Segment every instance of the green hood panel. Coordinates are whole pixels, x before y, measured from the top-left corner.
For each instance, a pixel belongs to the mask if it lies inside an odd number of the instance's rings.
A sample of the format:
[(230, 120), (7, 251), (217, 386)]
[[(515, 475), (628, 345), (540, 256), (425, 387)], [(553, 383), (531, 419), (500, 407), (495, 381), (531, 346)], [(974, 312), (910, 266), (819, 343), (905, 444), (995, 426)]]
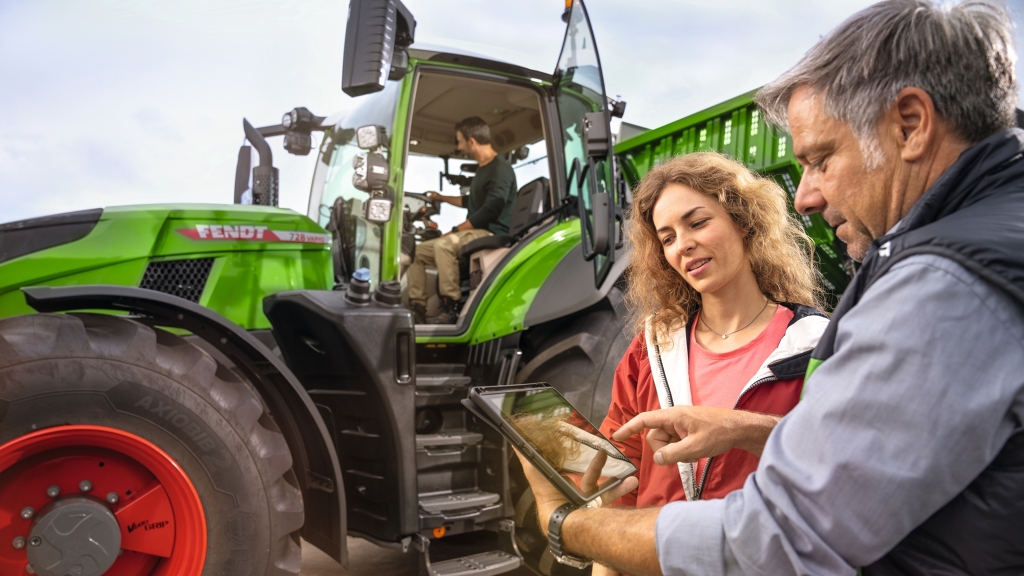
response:
[(19, 288), (26, 286), (51, 285), (108, 284), (138, 286), (151, 262), (213, 258), (212, 264), (199, 303), (218, 312), (247, 329), (270, 328), (262, 309), (262, 300), (266, 295), (284, 290), (307, 289), (329, 289), (332, 284), (332, 268), (329, 250), (331, 235), (307, 217), (286, 209), (241, 205), (203, 204), (167, 204), (112, 207), (105, 209), (94, 229), (83, 239), (24, 255), (0, 265), (0, 317), (34, 312), (25, 303)]
[[(553, 270), (572, 249), (580, 250), (580, 224), (578, 219), (570, 219), (551, 228), (517, 252), (509, 263), (500, 270), (487, 288), (466, 332), (457, 336), (417, 336), (417, 343), (481, 343), (523, 330), (524, 321), (536, 295)], [(581, 280), (593, 282), (592, 278)]]

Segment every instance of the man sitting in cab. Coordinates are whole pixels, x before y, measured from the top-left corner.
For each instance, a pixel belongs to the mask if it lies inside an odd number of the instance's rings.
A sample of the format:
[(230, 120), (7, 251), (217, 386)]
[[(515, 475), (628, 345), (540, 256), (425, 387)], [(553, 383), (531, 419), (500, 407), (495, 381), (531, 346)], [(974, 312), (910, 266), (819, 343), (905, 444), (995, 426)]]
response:
[(459, 251), (461, 246), (480, 237), (508, 233), (517, 189), (515, 173), (508, 161), (492, 148), (490, 127), (479, 117), (469, 117), (455, 125), (458, 152), (476, 161), (478, 165), (468, 196), (444, 196), (436, 192), (426, 193), (430, 200), (444, 202), (468, 209), (467, 219), (444, 235), (417, 245), (414, 259), (408, 270), (408, 292), (416, 324), (426, 323), (426, 266), (435, 266), (437, 270), (440, 313), (428, 321), (432, 324), (454, 324), (458, 318), (457, 306), (461, 297), (459, 270)]

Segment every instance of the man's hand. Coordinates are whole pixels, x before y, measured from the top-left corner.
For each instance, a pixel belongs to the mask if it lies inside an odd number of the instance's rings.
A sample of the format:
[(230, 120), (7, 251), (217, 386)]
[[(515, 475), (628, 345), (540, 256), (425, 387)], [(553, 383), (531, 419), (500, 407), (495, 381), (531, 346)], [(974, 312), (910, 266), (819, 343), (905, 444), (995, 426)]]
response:
[(760, 457), (769, 434), (779, 420), (778, 416), (728, 409), (698, 406), (678, 406), (672, 408), (651, 411), (639, 414), (614, 433), (613, 439), (621, 441), (648, 428), (647, 440), (654, 452), (655, 462), (660, 465), (682, 462), (694, 462), (701, 458), (716, 456), (734, 448), (740, 448)]
[(448, 203), (458, 207), (462, 207), (462, 196), (445, 196), (435, 191), (429, 191), (424, 194), (428, 199), (434, 202)]
[[(532, 488), (538, 511), (538, 522), (543, 533), (547, 536), (547, 529), (551, 514), (559, 507), (567, 502), (564, 496), (533, 466), (531, 462), (515, 450), (524, 471), (527, 481)], [(636, 489), (639, 481), (634, 477), (629, 477), (601, 497), (602, 502), (609, 503)], [(592, 462), (583, 478), (584, 487), (589, 484), (595, 486), (607, 456), (604, 452), (604, 458), (596, 457)], [(580, 492), (587, 492), (585, 487)]]

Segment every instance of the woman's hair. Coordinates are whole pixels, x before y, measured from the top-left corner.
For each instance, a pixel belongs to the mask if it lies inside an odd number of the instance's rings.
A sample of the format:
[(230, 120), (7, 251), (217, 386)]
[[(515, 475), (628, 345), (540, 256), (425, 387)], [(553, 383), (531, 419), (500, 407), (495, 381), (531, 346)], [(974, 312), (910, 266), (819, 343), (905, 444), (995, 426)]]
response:
[(554, 417), (549, 413), (536, 414), (528, 412), (519, 412), (511, 416), (509, 420), (510, 425), (525, 439), (532, 444), (538, 453), (557, 470), (562, 470), (568, 460), (573, 460), (579, 456), (581, 443), (565, 435), (560, 428), (561, 424), (565, 422), (565, 418)]
[(627, 303), (632, 312), (634, 330), (639, 333), (650, 318), (652, 333), (651, 340), (660, 346), (672, 346), (668, 334), (684, 326), (700, 307), (701, 297), (667, 261), (653, 222), (653, 210), (664, 189), (671, 184), (683, 185), (718, 201), (745, 235), (744, 244), (754, 275), (763, 294), (775, 302), (787, 302), (822, 308), (820, 273), (813, 262), (814, 243), (787, 209), (788, 197), (775, 180), (757, 175), (738, 162), (714, 152), (701, 152), (678, 157), (657, 166), (646, 175), (635, 189), (627, 233), (632, 250), (628, 273)]

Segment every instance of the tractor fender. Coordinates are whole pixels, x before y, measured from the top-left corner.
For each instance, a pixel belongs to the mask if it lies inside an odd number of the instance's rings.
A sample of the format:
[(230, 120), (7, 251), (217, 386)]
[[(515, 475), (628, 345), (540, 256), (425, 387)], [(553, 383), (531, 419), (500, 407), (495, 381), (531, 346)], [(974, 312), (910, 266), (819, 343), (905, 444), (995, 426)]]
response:
[[(628, 248), (617, 252), (611, 269), (600, 286), (593, 286), (594, 270), (594, 263), (583, 259), (580, 249), (570, 250), (555, 267), (539, 289), (524, 319), (524, 327), (535, 326), (551, 320), (564, 317), (594, 305), (605, 298), (624, 272), (628, 263), (631, 252)], [(587, 277), (592, 281), (586, 282)]]
[(61, 312), (84, 309), (122, 311), (138, 316), (137, 320), (152, 325), (187, 330), (227, 357), (252, 384), (261, 397), (287, 441), (293, 457), (293, 465), (302, 488), (306, 520), (301, 536), (347, 567), (348, 559), (346, 541), (347, 530), (345, 493), (338, 457), (330, 434), (322, 417), (307, 392), (287, 366), (253, 335), (219, 314), (183, 298), (142, 288), (107, 285), (82, 285), (63, 287), (22, 287), (28, 305), (40, 312)]

